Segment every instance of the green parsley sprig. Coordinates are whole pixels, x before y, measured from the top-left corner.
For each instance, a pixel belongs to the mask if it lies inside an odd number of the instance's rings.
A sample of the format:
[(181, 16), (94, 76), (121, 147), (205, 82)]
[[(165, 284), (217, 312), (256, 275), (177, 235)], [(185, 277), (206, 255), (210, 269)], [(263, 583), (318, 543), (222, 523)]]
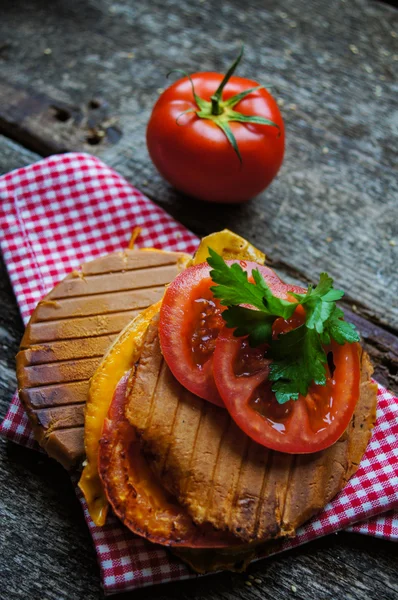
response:
[[(268, 346), (267, 354), (272, 360), (269, 377), (273, 383), (272, 388), (278, 402), (282, 404), (290, 400), (297, 400), (300, 394), (306, 395), (311, 384), (326, 385), (327, 356), (324, 348), (332, 339), (341, 344), (359, 341), (359, 336), (354, 325), (345, 321), (343, 311), (335, 305), (345, 292), (333, 288), (333, 280), (325, 273), (321, 273), (317, 287), (310, 286), (305, 294), (291, 293), (296, 301), (290, 302), (274, 296), (259, 270), (253, 269), (252, 274), (253, 282), (249, 282), (247, 274), (237, 262), (229, 266), (215, 251), (209, 248), (210, 257), (206, 260), (212, 269), (210, 275), (215, 285), (211, 289), (214, 295), (226, 309), (222, 314), (227, 326), (235, 329), (234, 336), (248, 336), (250, 346), (257, 346), (267, 342)], [(302, 325), (286, 333), (280, 334), (277, 339), (272, 339), (273, 322), (278, 318), (288, 319), (292, 316), (298, 305), (302, 305), (305, 312), (305, 320)]]

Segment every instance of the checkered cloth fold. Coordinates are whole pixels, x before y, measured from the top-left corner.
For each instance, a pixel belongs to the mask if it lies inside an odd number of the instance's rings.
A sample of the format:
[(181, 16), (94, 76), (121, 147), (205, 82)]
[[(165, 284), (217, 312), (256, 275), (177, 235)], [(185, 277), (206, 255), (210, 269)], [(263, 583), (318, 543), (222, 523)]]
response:
[[(133, 227), (142, 227), (138, 245), (192, 253), (199, 242), (195, 236), (99, 160), (89, 155), (72, 153), (48, 158), (28, 167), (16, 170), (0, 178), (0, 241), (4, 259), (25, 324), (37, 302), (62, 278), (81, 263), (107, 253), (126, 247)], [(295, 539), (285, 541), (279, 551), (294, 547), (321, 536), (347, 528), (354, 531), (393, 540), (398, 540), (398, 399), (379, 385), (377, 421), (369, 446), (357, 472), (347, 485), (324, 510), (299, 530)], [(96, 527), (90, 519), (84, 499), (78, 494), (97, 551), (105, 592), (109, 594), (157, 583), (195, 577), (184, 564), (161, 547), (149, 543), (131, 533), (111, 515), (103, 528)], [(36, 447), (29, 423), (16, 394), (0, 429), (8, 439), (30, 447)]]

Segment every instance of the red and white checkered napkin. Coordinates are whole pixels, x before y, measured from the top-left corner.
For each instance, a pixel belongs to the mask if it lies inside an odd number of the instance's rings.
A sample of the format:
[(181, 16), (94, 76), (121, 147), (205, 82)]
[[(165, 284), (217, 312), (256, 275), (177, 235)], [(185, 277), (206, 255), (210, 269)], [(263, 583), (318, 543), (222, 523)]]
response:
[[(74, 153), (51, 157), (31, 166), (17, 170), (0, 178), (0, 244), (25, 324), (37, 302), (66, 274), (81, 263), (103, 254), (119, 250), (127, 246), (133, 227), (142, 227), (138, 245), (193, 252), (197, 245), (197, 238), (100, 161), (88, 155)], [(363, 521), (352, 530), (398, 540), (398, 400), (379, 385), (378, 394), (378, 419), (371, 441), (358, 471), (343, 491), (316, 517), (300, 529), (295, 539), (284, 543), (284, 550)], [(84, 499), (79, 495), (95, 545), (102, 573), (105, 591), (110, 594), (156, 583), (194, 577), (184, 564), (165, 550), (133, 535), (111, 515), (105, 527), (96, 527), (89, 517)], [(9, 439), (31, 447), (35, 446), (28, 421), (18, 399), (16, 395), (0, 428), (0, 432)]]

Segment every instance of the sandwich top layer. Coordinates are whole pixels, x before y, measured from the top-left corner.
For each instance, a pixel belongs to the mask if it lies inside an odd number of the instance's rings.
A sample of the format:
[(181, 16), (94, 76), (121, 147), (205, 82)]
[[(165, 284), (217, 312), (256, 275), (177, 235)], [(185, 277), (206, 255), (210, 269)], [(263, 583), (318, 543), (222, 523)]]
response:
[(187, 510), (197, 524), (211, 523), (217, 529), (230, 531), (244, 542), (258, 542), (286, 535), (293, 535), (297, 527), (326, 505), (329, 500), (341, 489), (356, 469), (365, 450), (375, 421), (376, 387), (370, 380), (372, 369), (366, 353), (361, 351), (361, 391), (354, 415), (346, 431), (336, 444), (323, 451), (306, 455), (288, 455), (269, 450), (251, 440), (235, 425), (226, 410), (202, 400), (185, 389), (173, 377), (162, 356), (159, 343), (157, 318), (154, 318), (148, 330), (134, 378), (126, 410), (127, 417), (140, 437), (142, 451), (165, 489), (172, 493)]

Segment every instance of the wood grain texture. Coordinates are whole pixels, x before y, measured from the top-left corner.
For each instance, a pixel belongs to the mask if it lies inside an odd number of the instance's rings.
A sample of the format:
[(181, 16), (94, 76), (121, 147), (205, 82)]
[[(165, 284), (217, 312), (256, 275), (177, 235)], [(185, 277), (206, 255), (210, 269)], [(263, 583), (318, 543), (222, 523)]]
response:
[[(128, 0), (45, 1), (2, 0), (0, 24), (0, 80), (7, 85), (0, 85), (0, 131), (44, 155), (64, 149), (86, 150), (100, 156), (198, 235), (228, 226), (266, 250), (281, 275), (291, 281), (315, 280), (321, 269), (327, 269), (348, 294), (350, 317), (360, 328), (367, 349), (376, 365), (375, 378), (397, 390), (397, 281), (396, 272), (398, 240), (396, 156), (397, 113), (396, 106), (397, 39), (398, 13), (390, 6), (368, 0), (250, 1), (243, 9), (236, 0), (220, 3), (169, 0), (139, 3)], [(265, 193), (246, 206), (230, 208), (205, 205), (181, 197), (162, 180), (149, 161), (145, 145), (145, 125), (160, 88), (168, 84), (165, 75), (171, 68), (223, 70), (236, 53), (241, 39), (246, 45), (245, 60), (238, 73), (261, 80), (279, 98), (288, 133), (286, 159), (279, 177)], [(93, 547), (67, 475), (48, 458), (16, 446), (0, 442), (1, 528), (0, 595), (10, 600), (102, 599)], [(232, 600), (299, 598), (303, 600), (395, 600), (398, 596), (395, 545), (350, 534), (339, 534), (251, 566), (252, 579), (246, 586), (247, 576), (226, 574), (137, 591), (133, 598)], [(15, 385), (14, 356), (24, 331), (4, 267), (0, 260), (0, 352), (0, 409), (3, 416)], [(0, 136), (0, 168), (3, 173), (38, 159), (38, 155)]]
[(41, 158), (41, 156), (29, 150), (17, 143), (0, 134), (0, 175), (1, 175), (17, 168), (19, 168), (35, 162)]
[[(2, 554), (0, 561), (0, 588), (6, 595), (7, 600), (26, 598), (33, 600), (96, 600), (103, 597), (94, 550), (68, 475), (60, 466), (45, 456), (0, 440), (0, 484), (2, 491), (0, 505), (1, 522), (0, 539)], [(148, 598), (163, 600), (249, 600), (259, 598), (272, 600), (276, 597), (306, 600), (347, 600), (396, 600), (398, 592), (396, 574), (396, 548), (390, 543), (348, 534), (339, 534), (310, 544), (294, 551), (251, 566), (249, 572), (254, 579), (249, 580), (247, 575), (222, 574), (189, 582), (165, 585), (137, 591), (134, 595), (138, 600)], [(23, 327), (2, 259), (0, 258), (0, 305), (5, 306), (7, 311), (0, 311), (0, 338), (3, 351), (0, 357), (0, 418), (5, 414), (9, 400), (16, 386), (14, 357), (23, 333)], [(397, 338), (393, 335), (352, 312), (350, 317), (359, 327), (376, 364), (376, 375), (379, 380), (392, 376), (388, 366), (389, 357), (394, 349), (398, 358)], [(16, 168), (34, 160), (34, 155), (0, 137), (0, 163)], [(119, 595), (114, 598), (124, 600), (129, 595)], [(292, 593), (292, 586), (298, 589)]]
[[(85, 4), (56, 2), (49, 11), (40, 3), (29, 3), (24, 0), (6, 0), (7, 18), (2, 20), (0, 31), (9, 44), (1, 63), (0, 129), (45, 154), (71, 149), (97, 153), (190, 228), (201, 234), (227, 226), (250, 239), (283, 265), (294, 265), (302, 276), (314, 281), (323, 267), (369, 317), (398, 328), (398, 319), (396, 266), (398, 259), (398, 192), (396, 134), (398, 125), (396, 108), (397, 40), (390, 34), (397, 29), (398, 14), (389, 6), (359, 0), (303, 3), (251, 1), (244, 11), (229, 1), (217, 7), (212, 3), (177, 2), (173, 0), (142, 3), (101, 1)], [(286, 158), (281, 173), (268, 190), (246, 206), (226, 208), (194, 202), (173, 191), (156, 172), (148, 157), (145, 144), (145, 126), (160, 89), (168, 85), (164, 75), (174, 66), (188, 70), (224, 69), (237, 51), (240, 39), (246, 44), (245, 58), (238, 72), (263, 82), (280, 101), (287, 132)], [(122, 137), (109, 132), (118, 129)]]

